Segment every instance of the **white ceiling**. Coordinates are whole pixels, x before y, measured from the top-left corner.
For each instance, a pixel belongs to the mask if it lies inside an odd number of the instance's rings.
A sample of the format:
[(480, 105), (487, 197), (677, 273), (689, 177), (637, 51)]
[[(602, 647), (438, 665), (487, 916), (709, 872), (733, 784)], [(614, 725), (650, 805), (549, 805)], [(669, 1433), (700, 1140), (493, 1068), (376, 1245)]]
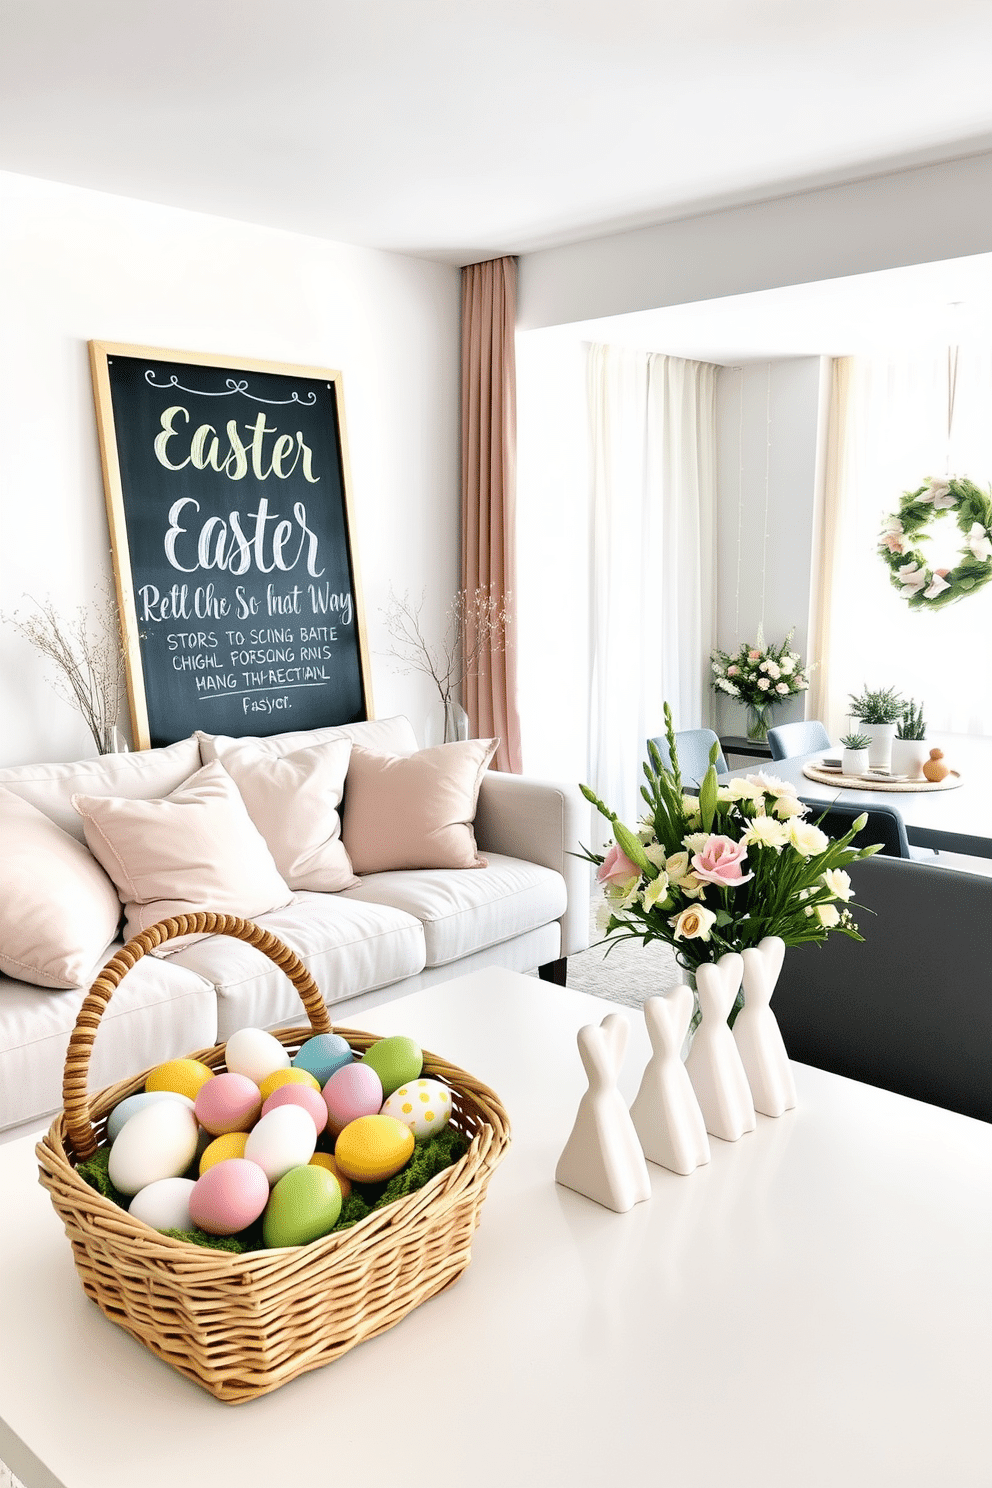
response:
[(992, 5), (982, 0), (436, 0), (0, 0), (0, 168), (320, 236), (461, 262), (537, 247), (922, 161), (970, 153), (992, 147)]

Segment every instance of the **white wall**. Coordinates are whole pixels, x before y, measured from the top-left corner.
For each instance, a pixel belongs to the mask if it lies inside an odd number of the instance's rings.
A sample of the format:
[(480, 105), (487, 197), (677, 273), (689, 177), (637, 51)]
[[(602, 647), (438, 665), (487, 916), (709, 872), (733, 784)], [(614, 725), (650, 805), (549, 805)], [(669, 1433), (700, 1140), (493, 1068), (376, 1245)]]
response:
[[(430, 689), (417, 678), (393, 671), (380, 615), (390, 587), (416, 598), (427, 588), (426, 621), (436, 627), (457, 585), (460, 546), (458, 480), (459, 271), (451, 266), (363, 249), (0, 173), (0, 614), (25, 609), (24, 596), (51, 597), (66, 614), (89, 602), (111, 564), (87, 351), (90, 338), (289, 362), (342, 370), (360, 567), (373, 663), (373, 703), (379, 717), (403, 710), (421, 730), (432, 701)], [(71, 759), (93, 753), (92, 740), (77, 714), (54, 696), (36, 653), (6, 623), (0, 626), (0, 764)]]

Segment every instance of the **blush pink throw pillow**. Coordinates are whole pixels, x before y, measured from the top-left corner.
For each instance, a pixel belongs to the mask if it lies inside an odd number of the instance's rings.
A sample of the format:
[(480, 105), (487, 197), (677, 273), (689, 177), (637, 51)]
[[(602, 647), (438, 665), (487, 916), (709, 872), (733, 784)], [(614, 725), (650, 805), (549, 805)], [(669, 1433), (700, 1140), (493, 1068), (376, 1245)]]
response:
[(482, 779), (497, 747), (498, 739), (461, 741), (434, 747), (409, 756), (379, 754), (354, 746), (345, 783), (342, 837), (355, 872), (361, 875), (393, 870), (428, 868), (486, 868), (486, 861), (478, 854), (473, 826)]

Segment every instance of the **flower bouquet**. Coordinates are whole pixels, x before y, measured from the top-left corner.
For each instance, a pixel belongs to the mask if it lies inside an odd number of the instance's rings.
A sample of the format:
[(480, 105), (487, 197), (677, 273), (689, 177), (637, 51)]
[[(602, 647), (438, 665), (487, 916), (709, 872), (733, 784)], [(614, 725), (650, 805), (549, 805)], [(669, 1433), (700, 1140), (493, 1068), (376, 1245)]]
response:
[(711, 653), (712, 683), (713, 689), (743, 700), (748, 710), (748, 738), (763, 740), (767, 732), (769, 710), (774, 704), (809, 689), (809, 669), (803, 666), (799, 653), (790, 649), (794, 627), (780, 645), (766, 645), (760, 625), (755, 644), (743, 643), (733, 656), (719, 649)]
[[(672, 763), (667, 769), (653, 743), (642, 794), (649, 810), (636, 831), (630, 829), (584, 784), (581, 793), (611, 824), (614, 840), (604, 855), (584, 850), (582, 856), (597, 866), (597, 879), (605, 894), (596, 920), (605, 937), (664, 941), (674, 948), (678, 963), (694, 977), (696, 968), (725, 954), (757, 946), (766, 937), (779, 937), (787, 946), (824, 941), (832, 930), (862, 941), (848, 906), (853, 895), (846, 865), (880, 851), (880, 844), (858, 849), (850, 844), (868, 818), (860, 815), (846, 834), (834, 841), (805, 817), (809, 808), (798, 800), (794, 786), (760, 772), (718, 786), (713, 752), (697, 798), (683, 793), (670, 709), (665, 705), (666, 735)], [(744, 1000), (740, 994), (728, 1022), (732, 1022)]]

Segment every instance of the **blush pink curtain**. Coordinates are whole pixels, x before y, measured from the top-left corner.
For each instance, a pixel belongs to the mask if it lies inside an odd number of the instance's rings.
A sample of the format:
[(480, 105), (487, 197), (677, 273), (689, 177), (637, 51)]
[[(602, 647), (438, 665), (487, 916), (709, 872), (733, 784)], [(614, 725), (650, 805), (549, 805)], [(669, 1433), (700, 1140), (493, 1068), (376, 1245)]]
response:
[[(510, 613), (504, 637), (484, 654), (476, 671), (464, 681), (464, 704), (474, 733), (479, 737), (500, 737), (494, 767), (514, 774), (521, 771), (520, 727), (517, 705), (514, 603), (515, 563), (516, 403), (515, 363), (516, 261), (506, 257), (464, 267), (462, 276), (462, 586), (468, 600), (480, 589)], [(471, 649), (472, 637), (463, 637), (466, 647)]]

